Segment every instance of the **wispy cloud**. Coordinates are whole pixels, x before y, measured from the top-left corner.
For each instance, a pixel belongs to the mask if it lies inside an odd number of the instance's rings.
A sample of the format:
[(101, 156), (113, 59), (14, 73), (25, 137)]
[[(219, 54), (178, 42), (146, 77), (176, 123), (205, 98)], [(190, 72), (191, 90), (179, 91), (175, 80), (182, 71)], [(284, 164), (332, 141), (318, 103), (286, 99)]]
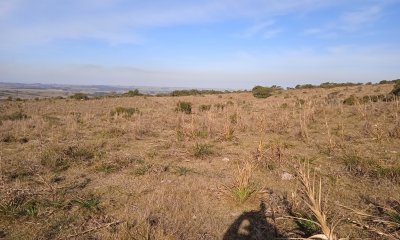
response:
[(340, 18), (340, 22), (338, 28), (344, 29), (349, 31), (358, 29), (375, 21), (380, 17), (382, 13), (382, 8), (377, 5), (373, 5), (356, 11), (347, 12), (343, 14)]
[(269, 21), (260, 22), (255, 24), (251, 26), (247, 29), (241, 34), (238, 35), (243, 38), (248, 38), (259, 37), (263, 39), (269, 39), (275, 37), (284, 30), (281, 30), (283, 29), (277, 27), (274, 20), (267, 20)]
[(261, 33), (262, 33), (268, 28), (274, 25), (275, 23), (275, 21), (271, 20), (263, 22), (259, 23), (258, 23), (248, 28), (242, 35), (244, 37), (249, 38), (247, 37), (252, 37)]
[(371, 5), (355, 10), (351, 11), (347, 11), (339, 15), (336, 20), (326, 23), (321, 26), (309, 28), (303, 31), (304, 35), (314, 35), (319, 36), (325, 38), (333, 37), (337, 37), (341, 32), (354, 32), (358, 31), (375, 23), (382, 15), (382, 11), (383, 7), (380, 5)]
[[(104, 0), (61, 1), (43, 0), (39, 2), (28, 0), (5, 0), (0, 3), (0, 16), (3, 16), (3, 20), (0, 24), (0, 48), (6, 49), (18, 46), (41, 44), (61, 39), (73, 39), (90, 38), (99, 39), (111, 44), (126, 43), (137, 43), (141, 41), (143, 34), (147, 29), (180, 25), (197, 24), (241, 18), (252, 18), (273, 16), (295, 12), (305, 11), (320, 7), (334, 0), (288, 0), (284, 1), (272, 0), (215, 0), (193, 1), (183, 1), (173, 0), (169, 1), (157, 0), (150, 1)], [(280, 32), (275, 29), (264, 34), (266, 38), (273, 36)], [(256, 28), (247, 33), (251, 35), (251, 31), (258, 32)], [(257, 26), (262, 28), (267, 26)]]
[(275, 37), (282, 32), (283, 32), (283, 30), (278, 28), (274, 28), (276, 29), (271, 29), (266, 31), (262, 34), (262, 38), (266, 39), (270, 39)]

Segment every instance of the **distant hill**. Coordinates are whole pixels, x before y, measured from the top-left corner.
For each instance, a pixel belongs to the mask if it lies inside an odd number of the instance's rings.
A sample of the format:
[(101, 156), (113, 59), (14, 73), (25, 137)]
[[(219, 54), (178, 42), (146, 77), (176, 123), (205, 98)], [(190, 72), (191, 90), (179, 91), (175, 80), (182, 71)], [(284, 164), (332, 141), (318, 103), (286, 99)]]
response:
[(52, 97), (63, 96), (63, 97), (71, 95), (74, 93), (80, 92), (89, 94), (94, 95), (104, 95), (112, 93), (121, 93), (129, 91), (129, 90), (138, 89), (140, 93), (147, 94), (152, 94), (152, 95), (169, 93), (178, 90), (190, 89), (188, 88), (164, 87), (129, 86), (123, 86), (101, 85), (80, 85), (58, 84), (50, 84), (34, 83), (30, 84), (24, 83), (14, 83), (0, 82), (0, 99), (4, 99), (9, 97), (25, 99), (34, 98), (39, 98)]

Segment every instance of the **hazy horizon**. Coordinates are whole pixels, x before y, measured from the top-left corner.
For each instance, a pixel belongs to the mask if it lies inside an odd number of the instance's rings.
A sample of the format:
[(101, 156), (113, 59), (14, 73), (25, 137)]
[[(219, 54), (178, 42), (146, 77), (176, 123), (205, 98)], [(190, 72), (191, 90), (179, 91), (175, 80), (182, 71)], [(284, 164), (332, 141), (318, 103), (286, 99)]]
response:
[(256, 85), (279, 85), (284, 87), (307, 83), (316, 84), (323, 82), (376, 82), (380, 80), (400, 78), (400, 70), (399, 16), (400, 0), (362, 0), (344, 1), (322, 0), (278, 0), (160, 1), (91, 0), (73, 1), (49, 1), (7, 0), (0, 3), (0, 82), (58, 84), (141, 86), (200, 88), (248, 89)]

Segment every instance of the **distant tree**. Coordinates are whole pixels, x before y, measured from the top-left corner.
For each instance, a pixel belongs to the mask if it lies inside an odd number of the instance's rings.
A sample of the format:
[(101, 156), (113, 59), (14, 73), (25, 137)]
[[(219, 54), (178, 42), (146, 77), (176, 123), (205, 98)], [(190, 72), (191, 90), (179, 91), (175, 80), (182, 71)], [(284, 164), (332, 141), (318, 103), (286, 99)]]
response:
[(256, 86), (252, 89), (252, 93), (254, 97), (259, 98), (267, 98), (271, 96), (272, 96), (273, 91), (277, 89), (273, 88), (260, 86)]
[(140, 96), (142, 95), (139, 91), (138, 89), (133, 89), (135, 90), (130, 90), (126, 93), (123, 94), (123, 96), (132, 97), (136, 96)]
[(76, 93), (71, 96), (70, 97), (71, 99), (82, 100), (88, 100), (89, 98), (86, 94), (82, 93)]

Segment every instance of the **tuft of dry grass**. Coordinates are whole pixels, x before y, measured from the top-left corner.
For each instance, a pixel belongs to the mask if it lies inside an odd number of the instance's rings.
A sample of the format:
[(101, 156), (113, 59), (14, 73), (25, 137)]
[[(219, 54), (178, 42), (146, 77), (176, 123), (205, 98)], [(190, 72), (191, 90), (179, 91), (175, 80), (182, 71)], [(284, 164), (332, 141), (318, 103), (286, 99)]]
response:
[(228, 191), (234, 199), (236, 201), (242, 204), (245, 202), (257, 192), (257, 189), (253, 180), (254, 171), (254, 167), (250, 162), (246, 161), (247, 162), (244, 162), (242, 166), (238, 165), (237, 166), (235, 173), (234, 182), (232, 186), (228, 187)]

